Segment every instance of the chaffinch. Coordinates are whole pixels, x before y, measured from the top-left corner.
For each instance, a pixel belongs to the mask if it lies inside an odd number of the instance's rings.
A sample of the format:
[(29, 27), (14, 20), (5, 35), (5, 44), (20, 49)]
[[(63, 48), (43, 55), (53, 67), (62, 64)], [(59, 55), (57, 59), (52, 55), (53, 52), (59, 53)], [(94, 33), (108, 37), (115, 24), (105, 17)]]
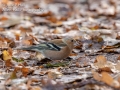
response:
[(66, 37), (62, 39), (56, 39), (43, 43), (37, 45), (33, 45), (28, 47), (23, 47), (19, 49), (25, 50), (29, 50), (39, 52), (43, 54), (46, 58), (54, 60), (58, 60), (62, 59), (67, 58), (72, 51), (72, 50), (74, 47), (74, 39), (73, 39), (70, 37)]

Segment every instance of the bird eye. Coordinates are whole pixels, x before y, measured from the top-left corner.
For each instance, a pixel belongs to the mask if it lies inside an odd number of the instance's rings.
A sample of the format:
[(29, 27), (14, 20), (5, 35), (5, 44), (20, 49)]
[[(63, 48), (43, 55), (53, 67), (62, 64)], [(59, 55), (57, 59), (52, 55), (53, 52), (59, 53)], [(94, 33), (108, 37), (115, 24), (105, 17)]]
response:
[(71, 40), (71, 42), (74, 42), (74, 40)]

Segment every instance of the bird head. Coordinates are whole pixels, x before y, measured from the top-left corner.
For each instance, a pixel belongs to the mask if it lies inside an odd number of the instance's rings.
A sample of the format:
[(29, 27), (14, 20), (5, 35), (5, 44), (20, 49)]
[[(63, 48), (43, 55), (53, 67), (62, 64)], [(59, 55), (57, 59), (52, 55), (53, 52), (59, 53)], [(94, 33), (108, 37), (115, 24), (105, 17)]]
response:
[(63, 42), (67, 44), (70, 49), (72, 50), (74, 47), (75, 40), (73, 38), (69, 37), (65, 37), (64, 39), (63, 37)]

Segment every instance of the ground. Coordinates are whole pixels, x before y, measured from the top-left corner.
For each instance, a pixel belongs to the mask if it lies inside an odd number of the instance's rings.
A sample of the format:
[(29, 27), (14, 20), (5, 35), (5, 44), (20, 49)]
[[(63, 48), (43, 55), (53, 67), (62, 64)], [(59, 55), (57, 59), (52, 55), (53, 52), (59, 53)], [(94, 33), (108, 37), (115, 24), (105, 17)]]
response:
[[(120, 88), (120, 27), (120, 0), (48, 0), (0, 0), (0, 61), (0, 90), (119, 90)], [(51, 40), (56, 39), (60, 39), (67, 36), (72, 37), (76, 41), (75, 46), (68, 58), (61, 60), (51, 60), (46, 58), (41, 54), (37, 54), (37, 52), (32, 51), (28, 51), (17, 49), (24, 46), (29, 46), (34, 45)]]

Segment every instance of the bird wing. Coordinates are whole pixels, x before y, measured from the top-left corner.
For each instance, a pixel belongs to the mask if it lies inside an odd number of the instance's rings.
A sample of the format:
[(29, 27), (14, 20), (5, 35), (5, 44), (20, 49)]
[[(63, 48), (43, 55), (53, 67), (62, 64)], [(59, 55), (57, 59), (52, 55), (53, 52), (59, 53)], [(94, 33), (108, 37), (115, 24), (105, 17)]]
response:
[(64, 43), (63, 42), (60, 38), (60, 40), (53, 40), (48, 42), (37, 44), (39, 45), (31, 45), (33, 46), (19, 48), (19, 49), (26, 50), (38, 51), (39, 52), (43, 50), (49, 50), (60, 51), (63, 47), (68, 46)]
[(49, 43), (52, 43), (57, 46), (61, 48), (67, 46), (67, 44), (66, 44), (61, 40), (63, 39), (57, 39), (49, 41)]
[(49, 50), (60, 51), (63, 46), (65, 46), (65, 45), (61, 43), (62, 44), (57, 45), (57, 44), (46, 42), (48, 43), (42, 43), (37, 45), (33, 45), (28, 47), (23, 47), (19, 49), (25, 50), (29, 50), (41, 52), (39, 51), (43, 50)]

